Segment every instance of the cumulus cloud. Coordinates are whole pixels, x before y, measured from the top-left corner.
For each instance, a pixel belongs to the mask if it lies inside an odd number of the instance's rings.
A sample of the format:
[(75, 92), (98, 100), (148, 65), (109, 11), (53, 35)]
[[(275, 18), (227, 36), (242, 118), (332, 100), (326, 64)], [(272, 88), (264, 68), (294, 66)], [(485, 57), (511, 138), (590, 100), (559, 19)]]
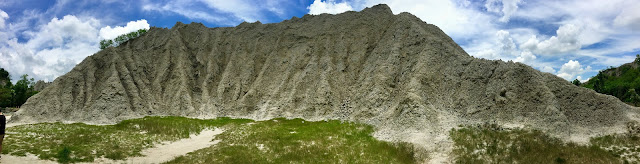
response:
[(82, 42), (89, 42), (95, 40), (97, 37), (97, 28), (100, 24), (99, 21), (93, 18), (86, 18), (82, 20), (72, 15), (66, 15), (62, 19), (54, 18), (48, 23), (40, 28), (39, 31), (29, 31), (25, 32), (30, 39), (27, 43), (27, 46), (32, 49), (59, 48), (71, 43)]
[(554, 74), (556, 73), (555, 69), (550, 66), (544, 66), (540, 68), (541, 71), (550, 73)]
[(116, 26), (112, 28), (111, 26), (108, 26), (101, 28), (99, 34), (101, 39), (113, 39), (119, 36), (120, 35), (125, 34), (142, 29), (148, 29), (151, 27), (150, 26), (145, 19), (140, 19), (142, 20), (132, 21), (128, 22), (124, 27), (122, 26)]
[(473, 51), (476, 52), (471, 54), (474, 56), (489, 59), (494, 59), (513, 60), (517, 62), (527, 63), (531, 62), (537, 58), (532, 52), (528, 51), (520, 51), (516, 45), (510, 31), (500, 30), (495, 33), (494, 38), (494, 42), (486, 44), (479, 49), (479, 51)]
[(509, 32), (504, 30), (499, 30), (496, 34), (497, 40), (497, 44), (498, 48), (500, 48), (501, 55), (513, 55), (517, 49), (517, 48), (511, 37)]
[(316, 15), (324, 13), (335, 14), (353, 10), (353, 8), (348, 4), (346, 2), (336, 3), (335, 0), (328, 0), (323, 2), (322, 0), (315, 0), (311, 5), (306, 8), (309, 10), (309, 14)]
[(28, 41), (24, 43), (18, 42), (16, 38), (11, 39), (4, 41), (5, 44), (0, 45), (0, 55), (4, 60), (0, 63), (0, 67), (3, 67), (16, 77), (23, 74), (27, 74), (36, 79), (42, 79), (47, 81), (51, 81), (57, 77), (67, 72), (74, 66), (87, 56), (92, 54), (98, 51), (97, 44), (99, 21), (93, 18), (81, 18), (71, 15), (67, 15), (61, 19), (54, 18), (46, 24), (38, 27), (36, 31), (24, 31), (25, 35), (28, 37)]
[(500, 18), (499, 21), (504, 22), (508, 22), (512, 14), (516, 12), (518, 8), (518, 4), (522, 1), (520, 0), (504, 0), (502, 1), (503, 5), (502, 11), (503, 13), (503, 17)]
[[(69, 71), (86, 57), (93, 54), (99, 50), (98, 45), (100, 38), (108, 39), (130, 31), (142, 28), (150, 28), (146, 20), (132, 21), (123, 27), (117, 26), (112, 28), (111, 26), (103, 27), (98, 19), (90, 17), (79, 17), (72, 15), (67, 15), (61, 18), (53, 18), (44, 24), (34, 27), (30, 30), (22, 31), (26, 41), (20, 43), (14, 34), (12, 38), (0, 39), (0, 59), (0, 67), (4, 68), (13, 75), (14, 80), (20, 75), (27, 74), (31, 77), (40, 80), (51, 81)], [(0, 33), (6, 32), (10, 29), (0, 29)], [(25, 22), (17, 22), (17, 24), (21, 24)]]
[(580, 49), (581, 47), (580, 41), (578, 39), (580, 32), (580, 28), (572, 24), (567, 24), (560, 27), (556, 32), (558, 36), (553, 36), (546, 40), (539, 41), (535, 35), (533, 36), (521, 46), (523, 48), (536, 53), (537, 54), (543, 54), (550, 55), (569, 52), (575, 51)]
[(520, 56), (517, 57), (514, 61), (516, 62), (527, 63), (527, 64), (531, 62), (532, 61), (533, 61), (537, 58), (532, 52), (528, 51), (525, 51), (521, 52)]
[(584, 67), (577, 61), (571, 60), (564, 64), (563, 64), (561, 68), (558, 72), (557, 76), (558, 76), (567, 80), (573, 80), (577, 78), (582, 81), (583, 80), (581, 76), (577, 76), (587, 71), (590, 71), (592, 67), (588, 66), (586, 68), (582, 68)]

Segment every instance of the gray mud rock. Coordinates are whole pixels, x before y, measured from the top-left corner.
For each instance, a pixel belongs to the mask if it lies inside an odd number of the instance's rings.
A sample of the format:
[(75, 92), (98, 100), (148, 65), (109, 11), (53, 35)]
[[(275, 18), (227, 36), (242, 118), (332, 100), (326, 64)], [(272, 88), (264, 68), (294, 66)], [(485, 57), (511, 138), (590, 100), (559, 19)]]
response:
[(336, 15), (323, 14), (315, 16), (309, 15), (272, 24), (246, 23), (231, 28), (208, 28), (199, 23), (185, 24), (178, 22), (173, 28), (151, 28), (147, 34), (116, 47), (108, 48), (88, 57), (67, 74), (58, 78), (41, 92), (29, 99), (11, 121), (16, 122), (42, 122), (65, 121), (96, 123), (114, 123), (121, 120), (153, 115), (174, 115), (205, 118), (218, 117), (237, 117), (261, 120), (279, 117), (296, 117), (310, 120), (341, 119), (371, 124), (378, 128), (376, 136), (383, 139), (410, 142), (425, 146), (429, 150), (439, 150), (430, 145), (447, 144), (447, 131), (460, 124), (491, 123), (532, 127), (566, 139), (609, 133), (624, 132), (626, 123), (637, 119), (638, 110), (621, 102), (614, 97), (600, 94), (588, 89), (575, 86), (565, 80), (551, 74), (541, 72), (521, 63), (477, 59), (470, 56), (448, 36), (435, 25), (429, 24), (408, 13), (394, 15), (386, 5), (378, 5), (358, 12), (352, 11)]

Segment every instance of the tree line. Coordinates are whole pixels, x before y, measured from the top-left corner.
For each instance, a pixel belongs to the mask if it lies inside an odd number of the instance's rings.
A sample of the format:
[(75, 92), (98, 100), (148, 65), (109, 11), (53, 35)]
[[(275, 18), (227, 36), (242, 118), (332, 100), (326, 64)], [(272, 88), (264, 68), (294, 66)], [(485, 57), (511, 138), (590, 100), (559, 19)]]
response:
[(100, 43), (100, 49), (104, 49), (108, 47), (115, 47), (127, 41), (138, 37), (146, 33), (148, 31), (145, 29), (140, 29), (137, 31), (131, 32), (127, 34), (124, 34), (119, 36), (114, 39), (109, 39), (101, 40)]
[(38, 93), (38, 91), (35, 91), (34, 88), (35, 83), (33, 78), (29, 79), (27, 74), (20, 76), (20, 80), (18, 80), (15, 84), (11, 83), (11, 77), (9, 73), (4, 69), (0, 67), (0, 108), (9, 107), (19, 107), (25, 103), (28, 98)]
[(640, 96), (637, 91), (640, 91), (640, 53), (636, 58), (633, 63), (623, 65), (619, 67), (610, 67), (604, 70), (599, 71), (599, 73), (588, 81), (582, 84), (574, 82), (574, 84), (588, 88), (592, 89), (597, 92), (614, 96), (620, 99), (621, 101), (626, 102), (635, 106), (640, 106)]

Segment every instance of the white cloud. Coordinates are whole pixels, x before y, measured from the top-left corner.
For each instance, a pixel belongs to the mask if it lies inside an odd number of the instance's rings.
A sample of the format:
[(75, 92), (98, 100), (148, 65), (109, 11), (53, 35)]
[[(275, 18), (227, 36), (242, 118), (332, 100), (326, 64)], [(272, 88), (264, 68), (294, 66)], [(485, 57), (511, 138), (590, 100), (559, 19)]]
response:
[(316, 15), (324, 13), (335, 14), (353, 10), (353, 8), (348, 4), (346, 2), (336, 3), (335, 0), (327, 0), (324, 2), (321, 0), (315, 0), (311, 5), (306, 8), (309, 10), (309, 14)]
[(186, 17), (190, 19), (200, 20), (227, 25), (235, 25), (236, 19), (234, 18), (229, 18), (215, 15), (209, 12), (204, 11), (192, 10), (187, 6), (182, 6), (189, 3), (179, 3), (180, 1), (172, 1), (168, 3), (163, 5), (158, 4), (146, 3), (142, 7), (142, 11), (156, 11), (162, 13), (175, 13)]
[(536, 53), (536, 54), (540, 54), (551, 55), (575, 51), (580, 49), (581, 47), (580, 41), (578, 40), (578, 36), (580, 33), (580, 28), (572, 24), (567, 24), (560, 27), (557, 31), (557, 36), (553, 36), (546, 40), (539, 41), (535, 35), (533, 36), (521, 46), (523, 48)]
[(152, 12), (157, 12), (161, 14), (177, 14), (196, 21), (203, 21), (220, 25), (233, 26), (243, 22), (254, 22), (259, 20), (263, 22), (272, 22), (270, 15), (275, 15), (283, 19), (289, 11), (285, 10), (294, 2), (283, 0), (272, 0), (268, 1), (248, 0), (176, 0), (164, 2), (150, 2), (149, 0), (145, 0), (141, 8), (143, 11)]
[(554, 74), (556, 73), (555, 69), (554, 69), (550, 66), (544, 66), (542, 67), (538, 70), (542, 70), (541, 71), (550, 73)]
[(24, 31), (29, 40), (24, 43), (18, 42), (16, 38), (0, 41), (6, 44), (0, 44), (0, 55), (4, 60), (0, 61), (0, 66), (6, 69), (14, 76), (14, 80), (20, 75), (27, 74), (31, 77), (48, 81), (52, 81), (57, 77), (67, 72), (74, 66), (86, 57), (98, 51), (97, 43), (99, 23), (95, 18), (79, 18), (72, 15), (68, 15), (60, 19), (54, 18), (46, 24), (35, 28), (38, 31)]
[(631, 29), (631, 30), (640, 31), (640, 3), (632, 3), (634, 4), (630, 4), (630, 6), (622, 10), (622, 11), (619, 15), (618, 14), (614, 20), (614, 25), (625, 27)]
[(63, 47), (67, 45), (72, 42), (89, 42), (94, 40), (98, 37), (96, 28), (100, 25), (99, 21), (93, 18), (86, 18), (82, 20), (72, 15), (66, 15), (62, 19), (54, 18), (48, 23), (40, 28), (37, 32), (29, 31), (25, 32), (31, 39), (27, 42), (27, 46), (31, 49), (39, 49)]
[(479, 51), (474, 54), (472, 54), (472, 56), (482, 58), (493, 60), (497, 60), (502, 58), (501, 57), (498, 52), (497, 52), (493, 49), (485, 49), (480, 51)]
[(498, 3), (502, 1), (496, 0), (486, 0), (485, 5), (484, 5), (487, 11), (495, 13), (499, 13), (500, 11), (500, 3)]
[(571, 60), (564, 64), (563, 64), (561, 68), (558, 72), (557, 76), (558, 76), (567, 80), (573, 80), (577, 78), (581, 79), (582, 77), (577, 75), (579, 75), (592, 69), (590, 68), (592, 67), (588, 66), (586, 68), (582, 68), (584, 67), (577, 61)]
[(128, 22), (124, 27), (120, 26), (116, 26), (112, 28), (111, 26), (108, 26), (101, 28), (99, 34), (101, 39), (113, 39), (119, 36), (120, 35), (125, 34), (142, 29), (148, 29), (151, 27), (150, 26), (145, 19), (140, 19), (142, 20), (132, 21)]
[(518, 62), (529, 64), (527, 63), (529, 63), (537, 58), (534, 54), (529, 51), (525, 51), (521, 52), (520, 56), (519, 56), (513, 61)]
[(231, 13), (235, 16), (245, 21), (252, 22), (256, 21), (257, 19), (261, 17), (257, 11), (261, 10), (257, 7), (261, 6), (246, 0), (199, 0), (206, 4), (210, 8), (218, 10), (222, 12)]
[(537, 57), (530, 52), (520, 52), (517, 47), (509, 31), (499, 30), (492, 36), (494, 41), (495, 42), (488, 42), (478, 46), (479, 48), (471, 52), (472, 56), (479, 57), (489, 59), (493, 59), (514, 60), (514, 58), (516, 62), (523, 62), (523, 63), (532, 61)]
[(497, 47), (500, 48), (501, 55), (508, 56), (508, 55), (512, 55), (516, 53), (517, 48), (511, 37), (509, 32), (504, 30), (500, 30), (496, 33), (497, 41)]
[[(91, 17), (79, 17), (72, 15), (67, 15), (62, 18), (53, 18), (46, 23), (21, 32), (27, 41), (19, 42), (15, 35), (4, 35), (13, 37), (4, 40), (0, 37), (0, 59), (0, 67), (4, 68), (12, 74), (15, 80), (19, 75), (28, 74), (29, 76), (39, 80), (51, 81), (69, 71), (77, 64), (88, 56), (93, 54), (99, 50), (98, 43), (101, 38), (108, 38), (113, 37), (135, 30), (142, 28), (150, 28), (146, 20), (132, 21), (123, 27), (117, 26), (112, 28), (112, 26), (102, 27), (100, 21)], [(14, 29), (7, 28), (5, 29), (0, 29), (0, 34), (5, 33), (16, 33)], [(16, 22), (16, 24), (23, 24), (24, 22)], [(31, 19), (24, 19), (24, 21), (28, 21)]]
[(503, 7), (502, 11), (503, 13), (503, 17), (500, 18), (499, 21), (504, 22), (508, 22), (512, 14), (516, 12), (518, 8), (518, 4), (522, 1), (520, 0), (503, 0), (502, 3), (503, 3)]
[(521, 0), (487, 0), (484, 5), (487, 11), (495, 13), (501, 13), (503, 16), (498, 20), (501, 22), (508, 22), (512, 14), (514, 14), (518, 9), (518, 4), (521, 3)]
[[(595, 64), (603, 66), (622, 64), (631, 61), (612, 62), (618, 61), (619, 55), (631, 53), (637, 51), (640, 47), (636, 38), (640, 38), (640, 33), (633, 27), (640, 27), (638, 17), (640, 17), (640, 4), (633, 0), (610, 0), (606, 1), (596, 0), (571, 0), (567, 1), (526, 1), (527, 5), (516, 12), (512, 16), (521, 19), (551, 25), (559, 24), (561, 25), (572, 24), (579, 28), (580, 31), (577, 37), (580, 47), (578, 51), (569, 52), (577, 56), (582, 56), (594, 59), (590, 64)], [(607, 46), (587, 49), (583, 48), (594, 44), (603, 44)], [(544, 39), (549, 37), (543, 36), (538, 36), (538, 38)], [(571, 45), (575, 48), (576, 45)]]
[(5, 20), (9, 18), (9, 15), (7, 13), (2, 10), (0, 10), (0, 28), (5, 28)]

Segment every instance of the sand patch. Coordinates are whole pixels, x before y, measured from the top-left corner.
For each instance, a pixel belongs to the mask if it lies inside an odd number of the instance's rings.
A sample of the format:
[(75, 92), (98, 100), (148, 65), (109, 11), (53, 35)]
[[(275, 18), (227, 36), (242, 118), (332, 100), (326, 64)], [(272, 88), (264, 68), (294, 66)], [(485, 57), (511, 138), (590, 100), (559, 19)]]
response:
[(18, 156), (4, 155), (3, 153), (2, 158), (1, 160), (0, 158), (0, 163), (19, 164), (56, 164), (57, 162), (46, 160), (42, 160), (40, 159), (36, 156), (32, 154), (26, 154), (28, 155), (24, 157)]
[(166, 162), (175, 158), (182, 155), (185, 155), (190, 152), (209, 147), (218, 143), (221, 140), (212, 140), (215, 136), (224, 132), (222, 129), (217, 128), (214, 130), (203, 130), (200, 134), (196, 135), (192, 134), (189, 138), (183, 139), (173, 142), (166, 142), (159, 144), (152, 148), (146, 149), (140, 153), (144, 156), (138, 157), (132, 157), (125, 160), (112, 160), (103, 158), (95, 160), (94, 163), (133, 163), (137, 164), (150, 163), (159, 163)]

